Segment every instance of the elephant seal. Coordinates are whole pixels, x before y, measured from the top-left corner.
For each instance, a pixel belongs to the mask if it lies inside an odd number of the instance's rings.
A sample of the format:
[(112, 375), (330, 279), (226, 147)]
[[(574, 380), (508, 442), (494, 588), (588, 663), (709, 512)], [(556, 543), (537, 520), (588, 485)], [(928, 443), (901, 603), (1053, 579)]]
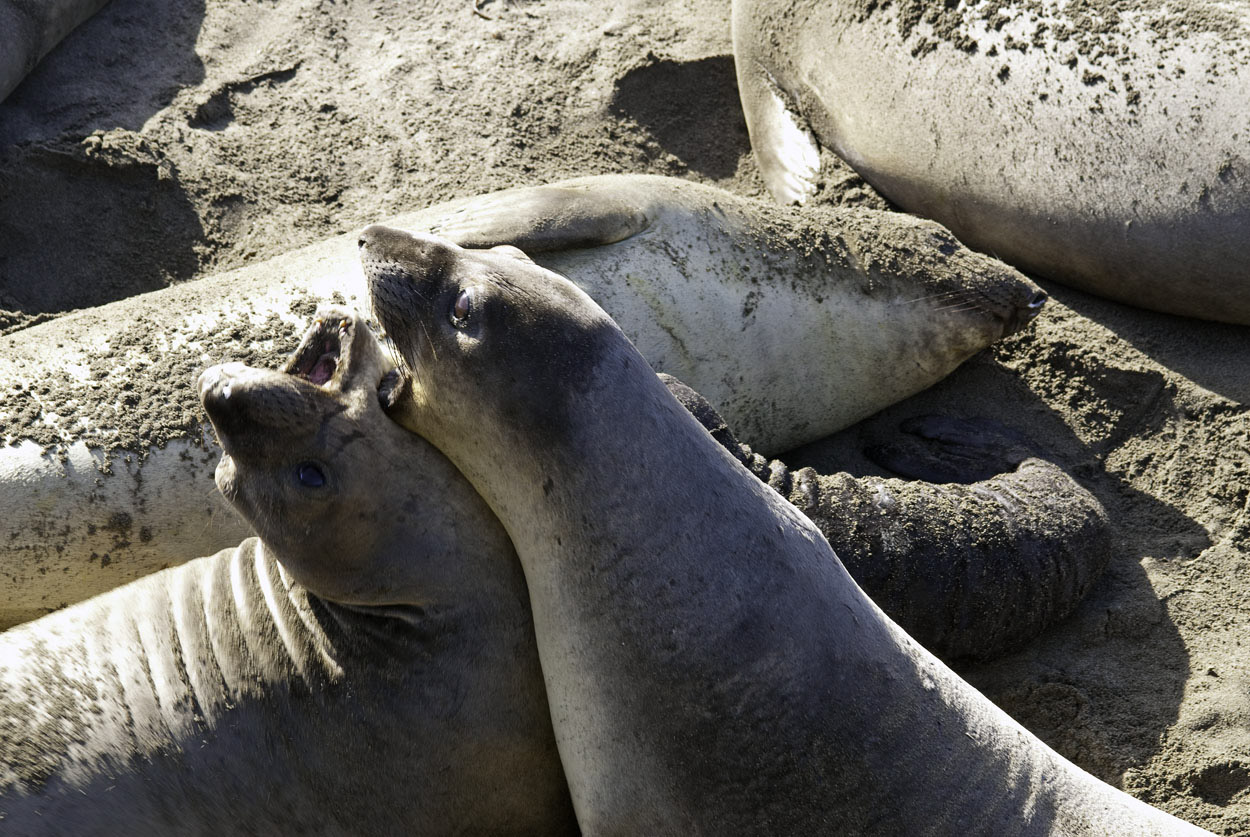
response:
[(811, 3), (734, 0), (732, 26), (736, 70), (752, 146), (771, 194), (783, 202), (804, 201), (818, 178), (820, 145), (833, 150), (883, 194), (903, 208), (946, 225), (961, 241), (1023, 269), (1118, 301), (1171, 313), (1235, 323), (1250, 324), (1250, 151), (1250, 3), (1243, 1), (1046, 3), (1029, 0), (985, 4), (857, 1)]
[(920, 436), (969, 447), (978, 468), (996, 473), (970, 484), (818, 473), (812, 468), (791, 469), (779, 460), (769, 461), (737, 441), (728, 425), (696, 391), (661, 374), (673, 396), (744, 466), (814, 522), (856, 582), (888, 616), (928, 650), (945, 661), (994, 658), (1029, 641), (1072, 612), (1102, 574), (1113, 551), (1111, 526), (1101, 503), (1056, 465), (1028, 454), (1021, 443), (984, 424), (922, 416), (913, 432)]
[(326, 311), (284, 373), (228, 364), (205, 371), (198, 388), (225, 450), (217, 476), (221, 488), (260, 534), (237, 547), (154, 575), (0, 635), (0, 832), (16, 835), (431, 834), (575, 834), (576, 826), (555, 747), (530, 624), (523, 577), (504, 531), (472, 488), (432, 447), (384, 417), (376, 391), (390, 364), (367, 329), (346, 311)]
[(469, 252), (433, 236), (410, 236), (371, 226), (360, 238), (375, 313), (395, 343), (410, 383), (390, 414), (440, 448), (478, 490), (506, 527), (524, 569), (557, 744), (583, 833), (1155, 834), (1204, 833), (1085, 774), (1034, 737), (907, 636), (856, 585), (811, 522), (755, 478), (679, 404), (610, 317), (573, 283), (505, 251)]
[(40, 60), (72, 30), (107, 4), (108, 0), (0, 0), (0, 103), (24, 79)]
[[(349, 310), (323, 309), (281, 374), (232, 362), (204, 372), (198, 388), (224, 450), (215, 475), (220, 489), (261, 537), (146, 578), (0, 635), (0, 726), (0, 823), (19, 834), (214, 833), (306, 830), (316, 833), (566, 833), (575, 827), (548, 715), (521, 567), (501, 525), (465, 479), (426, 442), (383, 416), (377, 394), (389, 366), (371, 333)], [(925, 506), (900, 501), (897, 514), (832, 525), (830, 531), (870, 543), (863, 561), (885, 577), (913, 578), (966, 559), (957, 539), (946, 557), (913, 548), (908, 532), (929, 525), (911, 511)], [(671, 378), (667, 385), (739, 458), (751, 459), (705, 399)], [(998, 634), (978, 624), (965, 626), (962, 643), (993, 642)], [(1099, 542), (1088, 525), (1063, 535), (1065, 543)], [(340, 767), (345, 760), (374, 766), (367, 782)], [(215, 811), (226, 797), (236, 815), (224, 823)], [(1083, 503), (1065, 511), (1051, 502), (1057, 518), (1070, 520)], [(775, 485), (785, 467), (773, 462), (769, 476)], [(794, 481), (819, 487), (824, 476)], [(833, 504), (822, 520), (839, 520)], [(1017, 538), (1030, 523), (1008, 530)]]
[[(1003, 264), (965, 249), (938, 225), (896, 214), (849, 210), (803, 213), (676, 179), (639, 176), (603, 176), (470, 198), (391, 219), (396, 227), (418, 230), (438, 228), (469, 244), (512, 243), (545, 247), (539, 262), (574, 279), (606, 305), (656, 368), (675, 374), (711, 399), (747, 444), (767, 454), (820, 437), (940, 380), (967, 357), (1033, 318), (1045, 297), (1034, 284)], [(330, 240), (258, 264), (79, 312), (0, 338), (0, 578), (9, 594), (0, 611), (0, 627), (27, 619), (176, 563), (236, 544), (253, 532), (203, 481), (218, 456), (189, 382), (212, 359), (230, 355), (263, 366), (288, 352), (319, 300), (364, 301), (354, 235)]]

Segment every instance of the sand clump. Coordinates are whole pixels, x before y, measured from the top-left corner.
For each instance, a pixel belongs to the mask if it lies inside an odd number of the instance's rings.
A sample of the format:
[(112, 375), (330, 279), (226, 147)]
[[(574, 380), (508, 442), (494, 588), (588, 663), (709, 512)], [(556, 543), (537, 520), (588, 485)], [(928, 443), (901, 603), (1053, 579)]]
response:
[[(254, 262), (395, 214), (459, 196), (595, 173), (638, 172), (680, 176), (763, 197), (736, 96), (726, 2), (602, 4), (569, 0), (496, 0), (475, 6), (466, 0), (411, 5), (400, 1), (115, 0), (57, 47), (0, 108), (0, 330), (15, 336), (47, 317)], [(1250, 610), (1250, 575), (1244, 547), (1250, 522), (1249, 328), (1202, 323), (1134, 309), (1046, 283), (1054, 298), (1034, 326), (976, 357), (939, 386), (787, 458), (790, 464), (880, 474), (861, 452), (915, 414), (985, 415), (1024, 431), (1103, 501), (1119, 533), (1106, 575), (1073, 616), (1015, 655), (961, 672), (1059, 751), (1103, 779), (1219, 834), (1250, 834), (1250, 676), (1242, 643)], [(829, 158), (819, 201), (889, 206), (850, 171)], [(1091, 39), (1115, 36), (1092, 28), (1066, 34), (1082, 72), (1114, 60)], [(945, 8), (924, 3), (913, 38), (960, 37)], [(162, 391), (197, 370), (161, 369), (162, 382), (130, 408), (157, 409)], [(108, 392), (109, 374), (104, 361), (83, 391)], [(226, 328), (214, 359), (264, 360), (234, 355)], [(1104, 21), (1124, 3), (1087, 3)], [(1187, 22), (1216, 37), (1220, 21)], [(1180, 26), (1187, 4), (1168, 3)], [(1142, 13), (1163, 14), (1164, 3), (1146, 3)]]

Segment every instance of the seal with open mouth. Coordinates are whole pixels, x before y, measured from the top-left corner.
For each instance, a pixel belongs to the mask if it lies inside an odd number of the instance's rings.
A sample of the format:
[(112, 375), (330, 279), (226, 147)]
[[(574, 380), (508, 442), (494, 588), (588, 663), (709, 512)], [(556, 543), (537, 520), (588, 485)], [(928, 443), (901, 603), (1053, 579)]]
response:
[[(674, 374), (710, 399), (745, 443), (768, 455), (816, 439), (936, 382), (977, 351), (1032, 319), (1045, 297), (1033, 283), (995, 260), (966, 250), (938, 225), (901, 215), (850, 210), (806, 213), (669, 177), (603, 176), (468, 198), (392, 219), (401, 229), (443, 229), (469, 243), (515, 243), (540, 247), (539, 262), (570, 277), (599, 299), (637, 342), (654, 368)], [(288, 351), (319, 301), (339, 297), (347, 304), (366, 301), (354, 234), (285, 254), (272, 260), (59, 318), (0, 339), (0, 573), (7, 594), (0, 604), (0, 628), (27, 619), (154, 571), (240, 542), (251, 530), (206, 483), (219, 453), (200, 415), (190, 378), (212, 358), (247, 357), (259, 365)]]
[(391, 414), (438, 446), (469, 479), (506, 526), (524, 568), (555, 733), (580, 826), (584, 833), (1149, 834), (1204, 833), (1092, 777), (1044, 745), (907, 636), (856, 585), (812, 523), (754, 477), (680, 405), (606, 313), (572, 283), (509, 252), (471, 253), (441, 239), (370, 227), (361, 236), (376, 314), (396, 344), (413, 384)]
[(416, 834), (572, 834), (576, 829), (555, 746), (529, 620), (523, 578), (504, 530), (469, 485), (431, 446), (383, 416), (377, 388), (390, 366), (372, 334), (347, 310), (324, 310), (284, 373), (227, 363), (204, 372), (198, 386), (225, 451), (217, 473), (221, 489), (261, 535), (236, 547), (156, 574), (0, 635), (0, 832), (27, 837), (75, 835)]

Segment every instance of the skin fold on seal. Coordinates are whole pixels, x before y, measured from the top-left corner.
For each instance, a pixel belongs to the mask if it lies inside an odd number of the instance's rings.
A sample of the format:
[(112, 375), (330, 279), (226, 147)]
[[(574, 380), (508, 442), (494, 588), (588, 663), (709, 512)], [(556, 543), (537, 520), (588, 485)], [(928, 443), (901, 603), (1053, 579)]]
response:
[(1028, 0), (989, 4), (855, 1), (815, 3), (734, 0), (732, 27), (738, 85), (755, 156), (769, 190), (780, 202), (803, 202), (818, 186), (820, 147), (829, 148), (899, 207), (945, 224), (963, 242), (1025, 270), (1119, 301), (1175, 314), (1250, 324), (1250, 145), (1250, 3), (1201, 0), (1186, 3), (1140, 2), (1059, 3)]
[[(626, 175), (593, 177), (469, 198), (389, 220), (401, 229), (432, 230), (475, 247), (506, 243), (539, 249), (538, 262), (573, 279), (610, 311), (656, 369), (673, 374), (706, 396), (752, 449), (770, 455), (835, 431), (942, 379), (967, 357), (1030, 321), (1046, 298), (1034, 284), (1004, 264), (966, 249), (938, 225), (899, 214), (850, 209), (801, 211), (672, 178)], [(0, 626), (12, 625), (179, 562), (237, 544), (252, 531), (205, 482), (218, 457), (189, 380), (211, 358), (243, 356), (258, 366), (291, 350), (308, 317), (323, 299), (363, 305), (366, 299), (353, 233), (264, 262), (59, 318), (0, 338), (0, 579), (8, 593), (0, 608)]]
[(0, 0), (0, 101), (4, 100), (46, 54), (72, 30), (107, 4), (108, 0)]
[(411, 383), (390, 414), (440, 448), (479, 491), (506, 527), (524, 568), (556, 739), (582, 833), (769, 833), (1146, 835), (1204, 833), (1082, 772), (1026, 731), (907, 636), (856, 585), (812, 523), (755, 477), (681, 406), (603, 310), (575, 285), (507, 251), (471, 253), (440, 239), (369, 228), (361, 239), (376, 314), (396, 345)]
[(520, 568), (503, 529), (468, 483), (431, 446), (383, 416), (377, 387), (390, 365), (370, 331), (344, 311), (327, 310), (283, 373), (229, 364), (205, 371), (198, 388), (226, 452), (218, 469), (218, 484), (261, 535), (232, 549), (164, 571), (0, 635), (0, 833), (30, 837), (72, 835), (375, 834), (575, 834), (576, 829), (550, 726)]

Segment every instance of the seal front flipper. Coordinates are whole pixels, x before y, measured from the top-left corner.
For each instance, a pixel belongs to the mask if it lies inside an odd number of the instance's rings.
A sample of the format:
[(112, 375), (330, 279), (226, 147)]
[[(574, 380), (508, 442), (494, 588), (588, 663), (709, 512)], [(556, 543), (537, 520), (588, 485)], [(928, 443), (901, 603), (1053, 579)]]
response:
[(529, 253), (535, 253), (592, 247), (614, 243), (635, 235), (647, 228), (650, 222), (644, 209), (628, 197), (607, 188), (544, 185), (500, 192), (472, 200), (447, 217), (431, 224), (431, 231), (467, 248), (482, 249), (504, 244), (511, 245)]
[(923, 415), (909, 418), (900, 425), (903, 436), (865, 449), (865, 454), (871, 461), (905, 478), (937, 483), (971, 484), (1013, 470), (1029, 457), (1046, 457), (1046, 452), (1024, 434), (988, 418), (967, 419), (936, 415)]
[(815, 191), (820, 165), (819, 146), (805, 119), (791, 105), (791, 98), (780, 86), (766, 65), (753, 57), (751, 34), (740, 35), (740, 30), (751, 24), (740, 19), (738, 4), (734, 5), (733, 30), (736, 74), (751, 145), (763, 179), (769, 191), (778, 202), (785, 204), (803, 204)]

